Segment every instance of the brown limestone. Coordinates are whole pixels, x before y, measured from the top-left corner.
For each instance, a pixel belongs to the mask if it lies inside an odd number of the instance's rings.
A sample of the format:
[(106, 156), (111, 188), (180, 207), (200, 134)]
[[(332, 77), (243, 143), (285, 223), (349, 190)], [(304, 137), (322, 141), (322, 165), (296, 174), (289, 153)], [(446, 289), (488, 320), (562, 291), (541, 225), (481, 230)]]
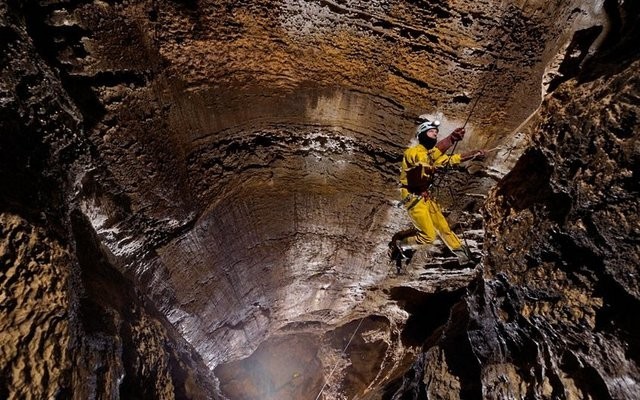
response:
[(70, 261), (70, 254), (63, 244), (51, 238), (50, 233), (42, 227), (32, 225), (16, 214), (2, 213), (0, 217), (0, 260), (2, 267), (0, 278), (0, 360), (3, 375), (10, 378), (4, 381), (0, 390), (4, 399), (10, 394), (18, 398), (49, 398), (57, 396), (64, 388), (66, 375), (72, 367), (72, 357), (66, 350), (71, 339), (69, 308), (72, 301), (68, 291), (70, 271), (66, 268)]
[[(520, 320), (530, 325), (524, 331), (539, 331), (535, 340), (539, 349), (531, 354), (542, 365), (557, 365), (564, 377), (560, 382), (556, 376), (560, 372), (552, 368), (538, 379), (550, 379), (553, 393), (567, 389), (573, 397), (593, 397), (634, 398), (636, 393), (637, 357), (634, 341), (640, 331), (628, 313), (635, 310), (640, 292), (635, 278), (639, 261), (637, 249), (633, 248), (638, 239), (638, 198), (633, 165), (637, 156), (637, 129), (633, 127), (640, 87), (637, 78), (640, 66), (637, 62), (616, 75), (599, 77), (591, 82), (580, 84), (574, 81), (562, 86), (545, 101), (533, 146), (498, 186), (487, 203), (489, 216), (487, 230), (493, 238), (489, 243), (486, 278), (501, 277), (510, 295), (503, 300), (510, 318), (497, 323), (498, 328)], [(530, 382), (525, 373), (510, 381)], [(532, 181), (538, 182), (536, 192), (529, 190)], [(591, 385), (585, 385), (585, 374), (590, 374)], [(540, 395), (544, 395), (543, 381), (539, 381)], [(504, 351), (519, 351), (517, 345)]]
[[(0, 397), (25, 397), (28, 379), (37, 378), (31, 395), (76, 398), (314, 398), (325, 383), (322, 398), (554, 398), (630, 398), (637, 387), (637, 325), (628, 315), (637, 309), (637, 72), (633, 25), (638, 6), (608, 2), (603, 7), (576, 1), (311, 1), (34, 1), (1, 4), (0, 167), (2, 322), (2, 345), (9, 355), (0, 383)], [(443, 134), (462, 124), (477, 104), (460, 149), (495, 148), (486, 164), (472, 163), (446, 176), (437, 195), (454, 227), (485, 261), (476, 268), (458, 269), (456, 260), (437, 248), (419, 252), (399, 276), (386, 258), (388, 240), (409, 225), (404, 210), (396, 208), (398, 159), (412, 138), (416, 114), (442, 112)], [(486, 203), (487, 239), (478, 213), (490, 188), (500, 181)]]

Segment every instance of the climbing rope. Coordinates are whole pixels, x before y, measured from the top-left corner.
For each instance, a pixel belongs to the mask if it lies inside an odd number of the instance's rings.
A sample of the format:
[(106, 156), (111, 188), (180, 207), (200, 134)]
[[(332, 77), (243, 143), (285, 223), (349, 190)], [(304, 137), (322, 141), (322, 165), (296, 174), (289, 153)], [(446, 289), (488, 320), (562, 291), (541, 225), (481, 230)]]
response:
[[(340, 359), (344, 355), (346, 355), (346, 351), (362, 324), (365, 318), (365, 316), (363, 316), (360, 320), (356, 328), (351, 336), (349, 340), (340, 354)], [(315, 399), (316, 400), (318, 400), (322, 394), (328, 382), (337, 368), (340, 362), (340, 360), (338, 360), (331, 371), (326, 380)]]
[[(470, 111), (462, 127), (463, 130), (469, 121), (480, 99), (483, 95), (486, 87), (490, 79), (486, 79), (480, 90), (478, 95), (475, 100)], [(456, 141), (450, 152), (449, 156), (453, 155), (457, 146), (460, 141)], [(495, 61), (489, 68), (489, 73), (492, 73), (495, 67)], [(447, 164), (450, 167), (450, 159), (449, 157)]]
[[(340, 354), (340, 358), (336, 363), (325, 380), (325, 381), (318, 394), (315, 398), (315, 400), (319, 399), (339, 364), (343, 356), (345, 356), (347, 350), (362, 324), (365, 318), (363, 315), (349, 340)], [(438, 178), (438, 180), (434, 180), (431, 186), (436, 190), (440, 179), (451, 167), (450, 163), (451, 161), (451, 156), (454, 154), (459, 141), (456, 141), (448, 155), (449, 157), (445, 165), (444, 170)], [(462, 127), (464, 129), (469, 121), (478, 103), (484, 92), (489, 80), (487, 79), (482, 86)], [(468, 245), (464, 230), (462, 234), (465, 245), (468, 250)], [(495, 60), (488, 69), (491, 74), (495, 66)], [(452, 189), (448, 188), (452, 197), (453, 197)], [(471, 259), (471, 253), (467, 254)]]
[[(467, 221), (460, 218), (460, 224), (462, 228), (461, 230), (461, 234), (464, 244), (463, 250), (467, 257), (471, 260), (474, 256), (470, 249), (470, 247), (466, 236), (465, 227), (469, 227)], [(453, 195), (453, 190), (449, 187), (448, 186), (449, 193), (452, 199), (454, 198)]]

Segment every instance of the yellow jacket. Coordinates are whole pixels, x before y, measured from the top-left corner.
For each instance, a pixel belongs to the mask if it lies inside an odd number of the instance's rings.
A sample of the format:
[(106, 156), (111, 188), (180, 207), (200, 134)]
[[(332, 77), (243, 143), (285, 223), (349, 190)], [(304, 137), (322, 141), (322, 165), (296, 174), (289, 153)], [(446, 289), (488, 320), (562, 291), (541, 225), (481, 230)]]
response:
[[(446, 165), (458, 165), (461, 161), (461, 154), (454, 154), (450, 156), (442, 153), (437, 147), (427, 150), (421, 143), (407, 149), (404, 153), (401, 168), (400, 181), (404, 189), (402, 194), (403, 198), (407, 193), (406, 189), (411, 187), (412, 191), (420, 189), (425, 190), (425, 187), (432, 178), (433, 174), (431, 170)], [(428, 167), (426, 168), (415, 169), (417, 166)]]

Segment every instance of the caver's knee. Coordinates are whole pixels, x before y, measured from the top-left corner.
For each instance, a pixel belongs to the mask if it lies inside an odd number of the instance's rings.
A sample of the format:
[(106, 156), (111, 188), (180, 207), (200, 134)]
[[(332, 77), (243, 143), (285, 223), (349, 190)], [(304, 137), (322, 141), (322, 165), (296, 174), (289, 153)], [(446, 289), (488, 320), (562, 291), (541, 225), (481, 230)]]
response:
[(392, 237), (391, 240), (392, 243), (395, 243), (396, 240), (402, 240), (409, 237), (416, 236), (418, 230), (414, 228), (410, 228), (395, 233)]
[(416, 243), (422, 245), (431, 244), (435, 239), (435, 235), (430, 235), (424, 232), (420, 231), (419, 230), (415, 237)]

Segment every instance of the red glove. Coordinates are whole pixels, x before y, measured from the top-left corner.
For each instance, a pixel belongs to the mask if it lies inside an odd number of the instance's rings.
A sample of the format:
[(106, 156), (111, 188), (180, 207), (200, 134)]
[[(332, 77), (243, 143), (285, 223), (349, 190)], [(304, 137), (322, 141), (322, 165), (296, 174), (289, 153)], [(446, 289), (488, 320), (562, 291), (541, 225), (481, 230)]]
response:
[(450, 135), (453, 141), (457, 142), (462, 140), (465, 134), (465, 129), (461, 127), (460, 128), (456, 128)]

